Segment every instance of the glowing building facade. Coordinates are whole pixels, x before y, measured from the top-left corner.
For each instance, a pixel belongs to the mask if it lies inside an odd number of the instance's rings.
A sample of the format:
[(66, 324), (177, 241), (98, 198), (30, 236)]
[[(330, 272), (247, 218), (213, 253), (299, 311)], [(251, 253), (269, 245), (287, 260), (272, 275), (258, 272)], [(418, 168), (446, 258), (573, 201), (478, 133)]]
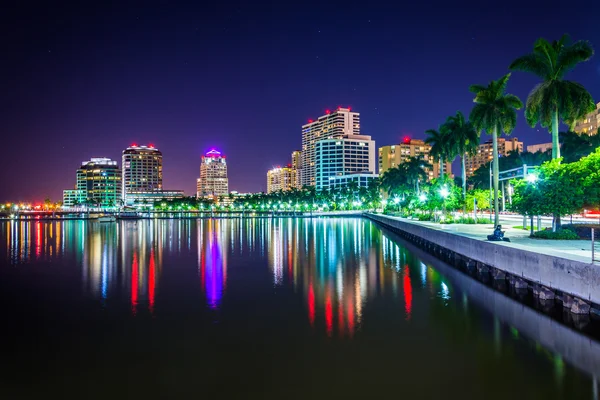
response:
[(77, 170), (76, 177), (76, 185), (75, 190), (65, 190), (63, 193), (63, 207), (71, 207), (84, 204), (102, 207), (111, 207), (118, 206), (120, 202), (122, 194), (121, 169), (118, 167), (117, 162), (107, 158), (92, 158), (91, 160), (82, 162), (81, 167)]
[[(493, 160), (493, 144), (491, 140), (479, 145), (477, 152), (474, 156), (467, 156), (465, 159), (466, 170), (467, 176), (471, 176), (478, 168)], [(510, 152), (515, 151), (519, 153), (523, 152), (523, 142), (519, 142), (517, 138), (509, 138), (511, 139), (501, 138), (497, 138), (498, 152), (499, 156), (507, 156)]]
[[(432, 168), (425, 168), (426, 173), (429, 181), (440, 176), (440, 162), (429, 155), (431, 150), (431, 146), (425, 143), (423, 140), (413, 139), (406, 137), (401, 144), (380, 147), (378, 150), (379, 168), (379, 174), (383, 174), (392, 168), (395, 168), (406, 162), (412, 157), (420, 157), (432, 165)], [(452, 177), (452, 172), (451, 163), (445, 163), (443, 167), (444, 172)]]
[(201, 159), (200, 170), (200, 176), (197, 180), (197, 197), (215, 197), (227, 195), (229, 193), (228, 186), (228, 179), (226, 157), (219, 152), (213, 149), (205, 154)]
[(371, 175), (375, 178), (376, 169), (375, 154), (375, 143), (370, 136), (362, 135), (345, 134), (338, 138), (320, 140), (316, 145), (315, 154), (316, 176), (316, 186), (318, 190), (328, 189), (336, 180), (338, 184), (352, 181), (352, 178), (358, 178), (359, 186), (367, 186), (369, 180), (364, 177), (359, 177), (355, 174)]
[(162, 153), (151, 145), (145, 146), (138, 146), (134, 144), (124, 150), (122, 156), (122, 168), (123, 196), (124, 203), (128, 201), (127, 199), (131, 192), (149, 192), (162, 190), (163, 186), (163, 176)]
[(586, 115), (586, 117), (582, 120), (577, 122), (573, 130), (577, 133), (584, 133), (590, 135), (594, 135), (598, 133), (598, 129), (600, 129), (600, 102), (596, 104), (596, 109), (592, 112)]
[(267, 172), (267, 193), (270, 193), (280, 191), (288, 191), (293, 189), (297, 187), (297, 170), (290, 165), (284, 167), (276, 167), (272, 169)]
[(317, 186), (317, 164), (316, 157), (317, 143), (322, 140), (327, 139), (335, 139), (340, 138), (345, 135), (360, 135), (360, 122), (359, 113), (350, 111), (350, 108), (343, 108), (341, 107), (334, 111), (326, 110), (326, 114), (320, 117), (316, 120), (311, 120), (306, 124), (302, 126), (302, 140), (301, 163), (302, 175), (301, 182), (302, 186)]

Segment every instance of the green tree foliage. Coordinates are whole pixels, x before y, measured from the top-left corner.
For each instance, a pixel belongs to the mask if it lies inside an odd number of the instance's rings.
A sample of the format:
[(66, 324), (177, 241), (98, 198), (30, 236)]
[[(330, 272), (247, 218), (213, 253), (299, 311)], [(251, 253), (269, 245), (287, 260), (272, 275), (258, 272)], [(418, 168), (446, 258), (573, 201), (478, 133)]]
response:
[(560, 40), (551, 43), (541, 37), (534, 43), (533, 52), (518, 58), (509, 66), (509, 70), (515, 70), (529, 72), (541, 78), (542, 82), (536, 85), (530, 93), (526, 102), (525, 116), (528, 123), (533, 127), (538, 124), (549, 129), (552, 135), (552, 158), (560, 158), (559, 135), (559, 119), (568, 124), (571, 129), (575, 121), (583, 118), (586, 114), (594, 110), (595, 106), (592, 97), (583, 86), (575, 82), (564, 80), (565, 75), (577, 65), (590, 59), (594, 51), (588, 41), (578, 41), (571, 44), (568, 35), (563, 35)]
[(510, 74), (507, 74), (498, 80), (490, 82), (487, 86), (479, 85), (472, 85), (469, 90), (475, 94), (474, 102), (476, 103), (470, 115), (470, 120), (478, 133), (485, 132), (492, 135), (493, 151), (493, 173), (494, 205), (495, 217), (494, 224), (498, 226), (499, 220), (498, 187), (498, 171), (499, 173), (497, 139), (499, 133), (510, 134), (514, 129), (517, 117), (516, 110), (521, 108), (523, 104), (517, 96), (505, 93)]
[(452, 156), (451, 159), (455, 156), (459, 156), (461, 160), (461, 168), (463, 199), (465, 199), (467, 190), (466, 185), (466, 170), (465, 159), (467, 155), (472, 155), (476, 154), (478, 148), (480, 136), (470, 121), (466, 120), (462, 112), (458, 111), (455, 116), (448, 117), (445, 126), (445, 132), (447, 132), (448, 153)]
[(579, 213), (584, 209), (597, 209), (600, 204), (600, 149), (596, 149), (593, 153), (574, 162), (561, 164), (559, 158), (545, 163), (540, 167), (538, 178), (535, 182), (529, 182), (522, 180), (515, 182), (515, 193), (513, 197), (513, 210), (526, 215), (550, 215), (555, 217), (554, 229), (560, 229), (560, 217), (567, 215)]

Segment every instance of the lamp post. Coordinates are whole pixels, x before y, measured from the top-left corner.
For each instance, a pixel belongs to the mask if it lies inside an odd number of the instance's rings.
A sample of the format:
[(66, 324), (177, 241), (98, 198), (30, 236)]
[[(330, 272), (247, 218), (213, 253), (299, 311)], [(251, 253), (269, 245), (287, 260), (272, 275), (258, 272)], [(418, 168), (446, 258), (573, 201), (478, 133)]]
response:
[(489, 181), (490, 187), (490, 200), (489, 204), (490, 216), (490, 221), (492, 221), (492, 206), (493, 202), (492, 183), (492, 168), (493, 160), (491, 160), (490, 163), (490, 173), (489, 177), (490, 177)]
[[(532, 185), (534, 185), (537, 181), (538, 179), (536, 175), (532, 174), (527, 174), (526, 177), (527, 182)], [(530, 236), (533, 237), (534, 235), (533, 215), (533, 212), (530, 216)]]

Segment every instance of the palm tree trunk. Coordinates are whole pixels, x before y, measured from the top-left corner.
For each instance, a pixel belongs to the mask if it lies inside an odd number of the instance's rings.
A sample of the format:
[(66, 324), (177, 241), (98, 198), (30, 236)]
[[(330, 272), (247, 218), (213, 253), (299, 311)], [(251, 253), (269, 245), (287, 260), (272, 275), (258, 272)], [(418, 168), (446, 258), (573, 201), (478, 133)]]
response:
[[(559, 134), (558, 109), (555, 109), (552, 122), (552, 158), (555, 159), (560, 158), (560, 153)], [(560, 221), (560, 215), (553, 215), (553, 230), (556, 232), (560, 227), (561, 222)]]
[(558, 109), (555, 109), (552, 122), (552, 157), (553, 159), (560, 158), (560, 157), (559, 130)]
[(466, 171), (465, 158), (466, 154), (463, 154), (461, 158), (462, 170), (462, 178), (463, 198), (463, 204), (464, 202), (463, 209), (463, 213), (465, 217), (466, 215)]
[(498, 190), (499, 176), (498, 147), (497, 143), (498, 131), (498, 126), (495, 126), (493, 132), (493, 176), (494, 210), (495, 215), (494, 220), (494, 226), (499, 225), (499, 213)]

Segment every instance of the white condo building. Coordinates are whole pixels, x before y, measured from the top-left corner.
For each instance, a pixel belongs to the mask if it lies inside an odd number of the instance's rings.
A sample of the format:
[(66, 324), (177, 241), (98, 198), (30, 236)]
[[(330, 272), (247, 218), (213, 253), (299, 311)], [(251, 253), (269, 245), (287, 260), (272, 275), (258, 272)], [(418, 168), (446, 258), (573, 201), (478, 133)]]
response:
[(367, 135), (345, 134), (338, 138), (326, 139), (318, 141), (315, 148), (316, 182), (317, 191), (346, 184), (352, 181), (356, 181), (359, 186), (367, 186), (369, 181), (377, 177), (376, 172), (376, 159), (375, 142)]
[(360, 135), (360, 126), (359, 113), (355, 112), (351, 112), (350, 108), (340, 108), (332, 112), (327, 110), (325, 115), (321, 116), (316, 121), (311, 120), (306, 124), (302, 126), (301, 179), (302, 186), (317, 186), (317, 181), (316, 176), (317, 172), (316, 163), (316, 148), (319, 141), (326, 139), (335, 139), (340, 138), (345, 135)]
[(226, 157), (216, 150), (211, 150), (202, 157), (200, 167), (200, 178), (197, 179), (197, 197), (216, 197), (226, 195), (229, 193), (228, 186), (228, 181)]

